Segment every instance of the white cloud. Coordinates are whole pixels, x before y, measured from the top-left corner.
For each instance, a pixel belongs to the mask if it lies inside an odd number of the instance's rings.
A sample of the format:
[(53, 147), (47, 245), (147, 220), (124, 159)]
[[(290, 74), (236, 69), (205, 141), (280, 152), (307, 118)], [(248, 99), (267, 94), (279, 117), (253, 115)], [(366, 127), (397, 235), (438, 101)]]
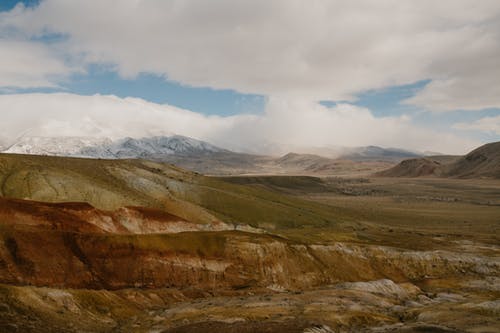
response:
[(0, 88), (22, 88), (45, 87), (55, 87), (60, 80), (72, 72), (77, 70), (68, 66), (57, 56), (53, 50), (40, 43), (22, 41), (8, 40), (0, 38)]
[(428, 110), (437, 111), (472, 110), (478, 111), (482, 109), (500, 107), (500, 16), (496, 16), (495, 20), (479, 25), (460, 28), (461, 35), (451, 36), (447, 44), (448, 50), (444, 56), (435, 59), (430, 69), (434, 80), (415, 96), (407, 100), (406, 103), (420, 106)]
[(209, 122), (211, 118), (196, 113), (166, 105), (161, 105), (134, 98), (119, 98), (115, 96), (104, 96), (100, 95), (86, 96), (63, 93), (46, 94), (36, 93), (30, 94), (0, 95), (0, 109), (6, 111), (2, 116), (0, 132), (7, 138), (14, 138), (27, 131), (29, 135), (38, 136), (84, 136), (117, 138), (129, 136), (134, 137), (148, 136), (168, 134), (174, 131), (184, 133), (188, 135), (203, 134), (206, 127), (203, 122)]
[(453, 128), (464, 130), (472, 130), (490, 133), (500, 135), (500, 115), (498, 116), (486, 117), (476, 120), (472, 122), (464, 123), (458, 123), (453, 125)]
[(315, 100), (347, 100), (361, 91), (429, 79), (433, 80), (422, 92), (407, 102), (433, 110), (474, 109), (500, 106), (500, 26), (500, 2), (496, 0), (420, 0), (337, 1), (329, 0), (248, 0), (244, 1), (222, 0), (182, 0), (162, 1), (123, 0), (119, 2), (108, 0), (82, 1), (46, 0), (34, 9), (17, 8), (10, 13), (0, 16), (0, 27), (11, 29), (26, 37), (51, 32), (66, 34), (69, 38), (58, 46), (88, 62), (107, 63), (115, 66), (121, 75), (131, 77), (141, 72), (153, 72), (190, 85), (233, 89), (243, 92)]
[(270, 98), (264, 113), (260, 115), (241, 115), (225, 117), (204, 115), (166, 105), (157, 104), (134, 98), (122, 98), (98, 95), (90, 96), (57, 93), (55, 94), (24, 94), (0, 96), (0, 110), (6, 110), (0, 123), (0, 133), (11, 139), (27, 131), (29, 135), (46, 136), (85, 136), (118, 138), (127, 136), (138, 137), (157, 135), (180, 134), (208, 141), (226, 148), (238, 150), (271, 153), (282, 153), (283, 147), (307, 147), (375, 145), (403, 147), (410, 149), (439, 151), (449, 153), (463, 153), (480, 144), (479, 142), (459, 138), (451, 134), (435, 132), (413, 125), (409, 117), (397, 117), (377, 118), (367, 109), (345, 104), (330, 108), (302, 99), (292, 100), (288, 99)]

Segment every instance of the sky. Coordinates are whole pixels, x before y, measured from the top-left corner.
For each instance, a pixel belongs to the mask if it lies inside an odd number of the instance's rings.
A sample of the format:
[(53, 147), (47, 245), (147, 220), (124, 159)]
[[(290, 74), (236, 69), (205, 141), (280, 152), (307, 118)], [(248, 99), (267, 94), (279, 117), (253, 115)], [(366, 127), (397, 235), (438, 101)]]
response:
[(270, 154), (313, 147), (376, 145), (422, 151), (462, 154), (484, 143), (500, 140), (500, 1), (445, 0), (441, 1), (383, 0), (378, 1), (298, 0), (166, 0), (96, 0), (76, 1), (59, 0), (25, 1), (1, 0), (0, 8), (0, 145), (8, 145), (23, 135), (50, 136), (138, 137), (178, 134), (194, 137), (232, 150)]

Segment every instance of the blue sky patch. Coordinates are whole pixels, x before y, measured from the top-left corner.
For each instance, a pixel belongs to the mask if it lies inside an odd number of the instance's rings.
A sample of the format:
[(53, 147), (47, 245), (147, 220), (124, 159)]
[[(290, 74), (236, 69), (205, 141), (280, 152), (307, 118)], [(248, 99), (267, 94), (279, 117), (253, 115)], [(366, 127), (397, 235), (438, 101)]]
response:
[(167, 80), (161, 76), (145, 73), (139, 74), (135, 79), (123, 79), (116, 72), (103, 69), (98, 66), (90, 66), (88, 74), (74, 76), (63, 86), (70, 92), (84, 95), (101, 94), (110, 94), (122, 97), (138, 97), (155, 103), (168, 104), (193, 111), (211, 115), (215, 114), (224, 116), (242, 113), (257, 113), (263, 110), (265, 103), (265, 97), (258, 95), (241, 94), (232, 90), (216, 90), (209, 88), (197, 88), (182, 85), (176, 82)]
[(10, 10), (15, 7), (18, 3), (22, 3), (27, 7), (32, 7), (38, 5), (40, 2), (40, 0), (25, 0), (21, 1), (17, 0), (1, 0), (0, 3), (0, 11), (6, 11)]

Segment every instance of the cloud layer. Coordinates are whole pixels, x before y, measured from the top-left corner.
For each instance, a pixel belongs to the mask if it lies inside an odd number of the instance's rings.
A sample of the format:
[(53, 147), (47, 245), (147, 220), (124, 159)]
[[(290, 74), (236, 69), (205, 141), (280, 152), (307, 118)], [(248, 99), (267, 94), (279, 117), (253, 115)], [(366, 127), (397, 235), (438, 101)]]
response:
[(57, 56), (53, 50), (41, 43), (0, 39), (0, 87), (4, 90), (12, 88), (55, 87), (60, 80), (76, 70), (67, 65)]
[(484, 132), (494, 134), (500, 135), (500, 115), (498, 116), (487, 117), (481, 118), (472, 122), (464, 123), (458, 123), (453, 126), (454, 128), (464, 130), (472, 130)]
[(23, 134), (38, 136), (84, 136), (117, 138), (129, 136), (136, 137), (159, 135), (181, 134), (208, 141), (220, 146), (240, 151), (281, 154), (287, 150), (314, 147), (378, 145), (389, 147), (404, 147), (409, 149), (438, 151), (446, 153), (463, 153), (478, 145), (478, 142), (456, 137), (450, 134), (433, 132), (427, 129), (414, 126), (408, 117), (375, 118), (369, 110), (348, 104), (341, 104), (331, 109), (309, 100), (270, 98), (264, 113), (260, 115), (241, 115), (225, 117), (203, 115), (171, 106), (157, 104), (134, 98), (119, 98), (115, 96), (83, 96), (71, 94), (57, 93), (55, 94), (25, 94), (0, 96), (0, 110), (8, 110), (0, 123), (0, 132), (4, 137), (3, 145), (8, 144), (10, 140)]
[[(20, 7), (0, 15), (0, 27), (16, 38), (30, 38), (53, 33), (67, 37), (53, 46), (66, 51), (69, 56), (82, 62), (109, 64), (125, 77), (132, 77), (141, 72), (156, 73), (188, 85), (235, 89), (241, 92), (312, 100), (350, 100), (359, 92), (428, 79), (432, 80), (428, 87), (407, 102), (435, 111), (447, 111), (457, 109), (475, 110), (490, 107), (500, 107), (500, 2), (496, 0), (465, 0), (421, 1), (405, 0), (353, 1), (249, 0), (243, 1), (221, 0), (174, 0), (170, 1), (110, 0), (82, 1), (46, 0), (33, 9)], [(21, 80), (12, 80), (22, 85), (27, 85)], [(42, 82), (47, 73), (40, 73)], [(61, 72), (56, 65), (55, 74)]]

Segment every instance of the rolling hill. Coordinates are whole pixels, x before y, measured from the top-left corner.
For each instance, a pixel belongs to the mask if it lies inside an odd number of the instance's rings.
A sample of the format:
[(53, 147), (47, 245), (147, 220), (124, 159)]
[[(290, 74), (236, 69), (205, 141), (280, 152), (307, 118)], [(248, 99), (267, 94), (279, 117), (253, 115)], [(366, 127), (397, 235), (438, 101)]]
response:
[(436, 175), (441, 164), (434, 160), (427, 158), (419, 158), (415, 159), (411, 159), (405, 160), (401, 162), (397, 165), (387, 170), (382, 171), (377, 173), (378, 176), (387, 177), (412, 177), (429, 176)]
[(400, 161), (403, 159), (421, 157), (419, 156), (423, 156), (419, 153), (397, 148), (384, 148), (376, 146), (368, 146), (364, 147), (356, 147), (348, 149), (341, 155), (341, 158), (356, 161), (384, 161), (389, 162)]
[(331, 208), (322, 205), (257, 188), (232, 184), (224, 181), (183, 170), (172, 165), (144, 160), (103, 160), (63, 157), (9, 154), (0, 154), (0, 194), (4, 197), (49, 202), (86, 202), (99, 209), (106, 210), (114, 210), (127, 206), (137, 206), (162, 210), (194, 223), (211, 223), (215, 221), (222, 221), (228, 223), (277, 228), (296, 225), (323, 225), (337, 222)]
[(289, 153), (268, 163), (267, 170), (275, 173), (286, 174), (317, 175), (356, 175), (369, 173), (386, 168), (394, 164), (392, 162), (378, 159), (374, 160), (366, 159), (353, 161), (349, 159), (339, 158), (334, 159), (312, 154), (305, 154)]
[(500, 178), (500, 142), (496, 142), (483, 145), (462, 157), (446, 156), (439, 156), (405, 160), (390, 169), (379, 172), (375, 175), (385, 177), (408, 177), (431, 176), (455, 178)]
[(500, 142), (495, 142), (493, 143), (486, 144), (474, 150), (453, 163), (446, 165), (443, 170), (444, 175), (449, 177), (466, 178), (488, 177), (489, 178), (500, 178)]

